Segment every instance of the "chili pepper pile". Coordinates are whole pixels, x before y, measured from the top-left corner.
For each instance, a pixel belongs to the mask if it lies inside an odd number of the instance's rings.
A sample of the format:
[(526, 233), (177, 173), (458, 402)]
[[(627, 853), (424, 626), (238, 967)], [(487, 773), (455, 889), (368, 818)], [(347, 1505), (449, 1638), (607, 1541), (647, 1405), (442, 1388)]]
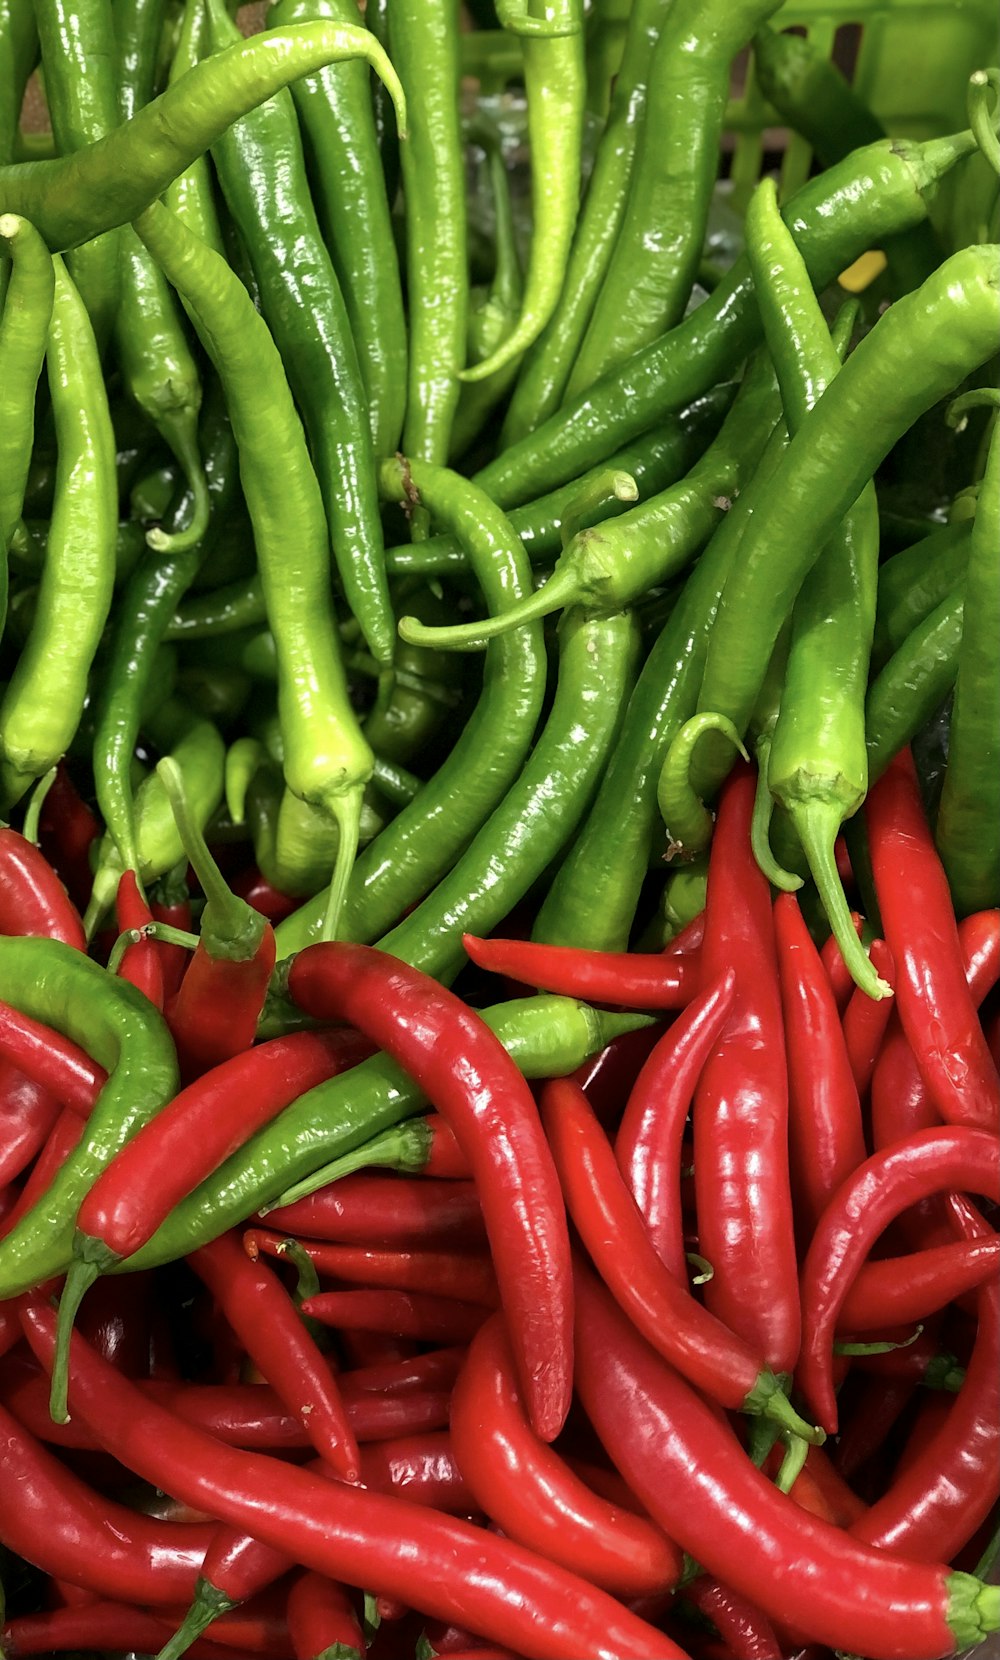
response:
[[(766, 0), (279, 0), (257, 36), (220, 0), (0, 0), (0, 1581), (3, 1654), (241, 1655), (259, 1660), (828, 1660), (926, 1660), (993, 1651), (1000, 1621), (1000, 543), (999, 70), (968, 60), (947, 95), (956, 130), (891, 136), (841, 73)], [(729, 97), (749, 64), (768, 118), (755, 185), (731, 160)], [(814, 157), (807, 182), (787, 193), (779, 133)]]

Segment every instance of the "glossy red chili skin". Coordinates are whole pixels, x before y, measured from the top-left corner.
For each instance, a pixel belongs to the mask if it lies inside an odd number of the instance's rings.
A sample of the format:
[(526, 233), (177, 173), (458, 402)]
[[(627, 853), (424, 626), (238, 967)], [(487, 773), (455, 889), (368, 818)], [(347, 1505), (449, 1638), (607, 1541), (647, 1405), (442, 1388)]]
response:
[[(686, 1660), (676, 1644), (630, 1614), (606, 1594), (510, 1542), (434, 1511), (343, 1484), (333, 1485), (298, 1468), (220, 1445), (151, 1405), (138, 1390), (107, 1367), (74, 1335), (71, 1346), (70, 1410), (85, 1417), (109, 1451), (136, 1474), (231, 1525), (253, 1528), (263, 1542), (295, 1553), (303, 1566), (355, 1585), (378, 1584), (383, 1592), (438, 1618), (458, 1621), (493, 1641), (509, 1642), (529, 1660), (625, 1660)], [(43, 1364), (51, 1364), (55, 1346), (55, 1316), (47, 1307), (35, 1302), (21, 1312), (27, 1338)]]
[(838, 1329), (858, 1333), (919, 1322), (1000, 1273), (1000, 1237), (994, 1236), (978, 1240), (958, 1241), (905, 1256), (866, 1262), (849, 1288), (838, 1318)]
[(662, 1025), (656, 1023), (619, 1036), (586, 1060), (572, 1075), (583, 1090), (602, 1124), (610, 1128), (619, 1124), (630, 1093), (641, 1070), (662, 1034)]
[(933, 1193), (960, 1190), (1000, 1200), (1000, 1140), (985, 1132), (960, 1126), (923, 1131), (871, 1157), (839, 1188), (819, 1221), (802, 1269), (803, 1343), (796, 1379), (820, 1422), (829, 1433), (837, 1432), (837, 1408), (831, 1377), (833, 1333), (848, 1290), (877, 1237), (903, 1210)]
[(422, 973), (370, 947), (319, 944), (305, 949), (294, 959), (289, 977), (290, 996), (315, 1018), (345, 1018), (382, 1047), (411, 1075), (454, 1129), (473, 1170), (519, 1370), (534, 1427), (545, 1440), (553, 1439), (566, 1419), (572, 1386), (572, 1285), (568, 1231), (558, 1181), (529, 1086), (491, 1030), (455, 996)]
[(83, 800), (69, 776), (65, 763), (60, 762), (55, 778), (43, 801), (39, 818), (39, 844), (42, 852), (65, 884), (73, 903), (78, 909), (85, 908), (90, 896), (93, 880), (90, 855), (92, 845), (101, 835), (101, 826), (95, 814)]
[(719, 1581), (707, 1576), (699, 1576), (686, 1587), (684, 1595), (703, 1615), (710, 1619), (731, 1651), (740, 1655), (741, 1660), (782, 1660), (782, 1650), (770, 1622), (744, 1598)]
[(639, 1009), (666, 1010), (683, 1007), (699, 989), (698, 955), (672, 952), (649, 954), (605, 952), (516, 940), (484, 939), (464, 934), (462, 947), (477, 966), (523, 985), (600, 1004)]
[(428, 1179), (467, 1179), (471, 1174), (469, 1163), (459, 1144), (451, 1127), (439, 1114), (432, 1113), (425, 1115), (424, 1122), (429, 1138), (427, 1157), (420, 1173)]
[[(118, 968), (119, 976), (138, 988), (161, 1012), (164, 1005), (164, 988), (160, 947), (154, 938), (145, 937), (125, 950)], [(120, 876), (116, 900), (116, 914), (119, 934), (128, 930), (143, 931), (153, 920), (152, 913), (140, 891), (135, 871), (127, 869)]]
[[(830, 934), (824, 943), (820, 955), (839, 1014), (843, 1014), (855, 990), (854, 980), (840, 950), (839, 945), (834, 935)], [(862, 930), (862, 918), (858, 912), (851, 911), (851, 919), (859, 938)]]
[(654, 1524), (597, 1496), (562, 1459), (533, 1433), (519, 1396), (513, 1360), (501, 1315), (494, 1315), (472, 1340), (452, 1398), (451, 1430), (456, 1456), (479, 1505), (507, 1535), (625, 1600), (675, 1586), (684, 1568), (680, 1552)]
[(382, 1332), (430, 1343), (462, 1343), (470, 1341), (489, 1314), (483, 1306), (420, 1292), (383, 1289), (324, 1292), (308, 1298), (301, 1305), (304, 1314), (335, 1328)]
[[(860, 1098), (864, 1098), (869, 1089), (887, 1028), (893, 1012), (893, 999), (885, 997), (874, 1001), (860, 988), (856, 986), (843, 1013), (842, 1023), (844, 1038), (853, 1077)], [(895, 965), (885, 941), (876, 939), (871, 944), (869, 955), (877, 974), (889, 985), (894, 985)]]
[(464, 1358), (464, 1347), (450, 1346), (415, 1355), (413, 1358), (356, 1368), (341, 1375), (342, 1386), (351, 1388), (359, 1393), (375, 1393), (381, 1395), (403, 1395), (435, 1388), (451, 1388)]
[(287, 1608), (288, 1625), (296, 1660), (314, 1660), (336, 1644), (343, 1651), (337, 1660), (348, 1660), (348, 1655), (353, 1653), (361, 1660), (365, 1653), (365, 1641), (350, 1598), (344, 1589), (330, 1580), (316, 1573), (304, 1573), (295, 1580), (289, 1593)]
[(867, 797), (865, 808), (873, 873), (886, 939), (896, 964), (896, 999), (900, 1020), (934, 1101), (945, 1122), (997, 1132), (1000, 1127), (1000, 1080), (985, 1040), (963, 970), (958, 930), (947, 881), (923, 809), (912, 758), (907, 750), (895, 759)]
[(62, 1103), (46, 1089), (25, 1075), (4, 1056), (0, 1056), (0, 1186), (4, 1187), (22, 1174), (30, 1165), (44, 1144), (62, 1110)]
[(255, 866), (240, 874), (232, 884), (232, 890), (275, 927), (298, 909), (302, 901), (282, 893), (271, 885)]
[(796, 1216), (802, 1237), (807, 1240), (832, 1193), (866, 1157), (860, 1102), (833, 992), (794, 895), (782, 893), (773, 908), (788, 1064), (790, 1158)]
[[(165, 1005), (171, 1002), (179, 989), (190, 961), (190, 952), (183, 946), (161, 942), (161, 961), (164, 980)], [(192, 907), (189, 900), (183, 899), (167, 905), (153, 898), (151, 908), (154, 919), (184, 932), (191, 932), (193, 923)]]
[[(954, 1558), (990, 1514), (1000, 1495), (1000, 1281), (995, 1277), (978, 1292), (979, 1321), (975, 1343), (963, 1384), (953, 1401), (944, 1426), (889, 1489), (851, 1529), (854, 1536), (883, 1549), (921, 1561)], [(949, 1205), (953, 1224), (963, 1239), (970, 1241), (989, 1237), (990, 1231), (968, 1201), (956, 1199)]]
[(186, 1259), (210, 1291), (225, 1318), (264, 1377), (301, 1422), (312, 1445), (346, 1481), (356, 1481), (359, 1473), (359, 1448), (348, 1419), (335, 1375), (281, 1281), (261, 1262), (246, 1255), (237, 1234), (226, 1234), (195, 1251)]
[(55, 1175), (80, 1141), (84, 1130), (84, 1120), (68, 1108), (64, 1108), (52, 1128), (26, 1180), (17, 1203), (4, 1219), (3, 1232), (8, 1232), (46, 1191)]
[(681, 1152), (684, 1130), (694, 1091), (703, 1067), (734, 1007), (736, 973), (730, 968), (722, 978), (699, 993), (659, 1039), (632, 1087), (613, 1147), (618, 1166), (643, 1219), (652, 1246), (675, 1279), (683, 1284), (687, 1276), (681, 1196)]
[(88, 1114), (108, 1076), (76, 1043), (0, 1001), (0, 1052), (30, 1079), (56, 1097), (61, 1104), (84, 1116)]
[(344, 1177), (300, 1201), (267, 1212), (267, 1227), (320, 1240), (377, 1247), (407, 1246), (428, 1241), (453, 1241), (456, 1236), (481, 1244), (483, 1232), (482, 1212), (474, 1182), (443, 1179), (362, 1173)]
[[(422, 1292), (432, 1285), (437, 1295), (495, 1308), (500, 1297), (490, 1257), (480, 1252), (464, 1254), (432, 1250), (390, 1251), (304, 1239), (296, 1241), (309, 1256), (319, 1273), (368, 1288), (381, 1287), (404, 1291)], [(284, 1254), (286, 1236), (255, 1228), (244, 1235), (244, 1248), (252, 1255), (258, 1250), (280, 1259)]]
[(863, 1547), (844, 1532), (810, 1515), (779, 1491), (754, 1467), (725, 1423), (637, 1334), (590, 1272), (577, 1265), (577, 1388), (588, 1416), (614, 1462), (651, 1515), (708, 1572), (719, 1576), (774, 1620), (794, 1622), (810, 1639), (882, 1660), (937, 1660), (955, 1649), (947, 1621), (949, 1569), (920, 1565)]
[[(117, 1601), (62, 1608), (11, 1620), (1, 1629), (0, 1638), (5, 1655), (51, 1654), (89, 1649), (117, 1652), (154, 1652), (168, 1640), (179, 1622), (179, 1617), (172, 1622), (166, 1613), (158, 1618), (144, 1610)], [(194, 1660), (233, 1660), (233, 1648), (199, 1638), (186, 1652)]]
[(740, 1411), (759, 1382), (766, 1363), (691, 1295), (686, 1278), (677, 1280), (658, 1257), (616, 1163), (614, 1152), (579, 1088), (569, 1079), (551, 1080), (542, 1091), (542, 1116), (573, 1223), (603, 1282), (643, 1336), (689, 1380), (723, 1406)]
[(268, 923), (253, 958), (240, 961), (211, 956), (200, 942), (190, 961), (176, 995), (167, 1010), (168, 1021), (177, 1046), (183, 1077), (193, 1079), (218, 1064), (251, 1048), (277, 958), (273, 930)]
[(701, 1250), (715, 1271), (704, 1292), (708, 1308), (757, 1352), (776, 1373), (793, 1370), (799, 1347), (800, 1319), (788, 1149), (788, 1085), (770, 889), (751, 852), (750, 835), (756, 775), (740, 763), (722, 790), (709, 867), (705, 933), (701, 963), (705, 985), (735, 968), (737, 983), (733, 1011), (701, 1074), (694, 1098), (695, 1181)]
[(81, 919), (60, 880), (38, 847), (7, 826), (0, 826), (0, 934), (52, 938), (82, 951), (86, 951), (86, 939)]

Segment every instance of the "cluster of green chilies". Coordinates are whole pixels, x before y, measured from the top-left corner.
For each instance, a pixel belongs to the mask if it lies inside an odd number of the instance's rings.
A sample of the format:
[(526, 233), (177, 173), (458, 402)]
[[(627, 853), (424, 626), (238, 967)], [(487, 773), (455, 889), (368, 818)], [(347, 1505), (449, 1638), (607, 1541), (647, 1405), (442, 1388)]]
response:
[[(919, 142), (887, 134), (845, 78), (765, 0), (280, 0), (248, 40), (224, 0), (0, 0), (0, 812), (0, 1046), (0, 1545), (17, 1560), (0, 1650), (318, 1659), (773, 1660), (848, 1651), (871, 1660), (944, 1660), (1000, 1628), (1000, 1591), (988, 1584), (1000, 1502), (1000, 1010), (1000, 398), (990, 373), (1000, 339), (998, 71), (971, 63), (948, 95), (958, 130)], [(714, 266), (711, 232), (734, 66), (747, 51), (770, 116), (812, 146), (814, 175), (785, 201), (769, 176), (741, 201), (743, 251)], [(25, 89), (39, 69), (51, 133), (24, 131)], [(856, 299), (848, 269), (877, 249), (883, 270)]]

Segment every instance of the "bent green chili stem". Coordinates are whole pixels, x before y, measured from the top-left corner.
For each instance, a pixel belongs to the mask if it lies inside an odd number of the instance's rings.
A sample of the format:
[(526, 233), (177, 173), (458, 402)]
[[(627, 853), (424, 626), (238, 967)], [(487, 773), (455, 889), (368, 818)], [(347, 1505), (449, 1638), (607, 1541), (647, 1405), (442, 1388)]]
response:
[(234, 122), (295, 79), (344, 58), (361, 57), (369, 63), (392, 94), (401, 131), (405, 131), (407, 104), (397, 76), (379, 43), (362, 27), (302, 24), (293, 31), (269, 31), (233, 45), (215, 58), (191, 69), (129, 121), (104, 138), (59, 159), (0, 167), (0, 210), (19, 212), (31, 218), (52, 250), (67, 249), (136, 218)]
[(3, 387), (0, 396), (0, 634), (7, 613), (7, 549), (22, 511), (33, 445), (36, 390), (44, 358), (53, 305), (55, 281), (51, 257), (40, 235), (28, 221), (12, 213), (0, 215), (0, 248), (13, 263), (5, 297), (0, 302), (0, 361), (3, 371)]

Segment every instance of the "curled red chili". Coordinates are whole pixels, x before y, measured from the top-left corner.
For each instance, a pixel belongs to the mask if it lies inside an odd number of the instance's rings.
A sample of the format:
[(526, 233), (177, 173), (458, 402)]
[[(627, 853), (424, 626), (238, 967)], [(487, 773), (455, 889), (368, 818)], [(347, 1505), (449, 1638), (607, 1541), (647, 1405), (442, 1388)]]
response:
[(463, 948), (478, 967), (535, 988), (588, 1001), (631, 1008), (670, 1009), (683, 1007), (699, 988), (700, 972), (697, 954), (671, 952), (648, 954), (607, 952), (509, 939), (483, 939), (463, 934)]

